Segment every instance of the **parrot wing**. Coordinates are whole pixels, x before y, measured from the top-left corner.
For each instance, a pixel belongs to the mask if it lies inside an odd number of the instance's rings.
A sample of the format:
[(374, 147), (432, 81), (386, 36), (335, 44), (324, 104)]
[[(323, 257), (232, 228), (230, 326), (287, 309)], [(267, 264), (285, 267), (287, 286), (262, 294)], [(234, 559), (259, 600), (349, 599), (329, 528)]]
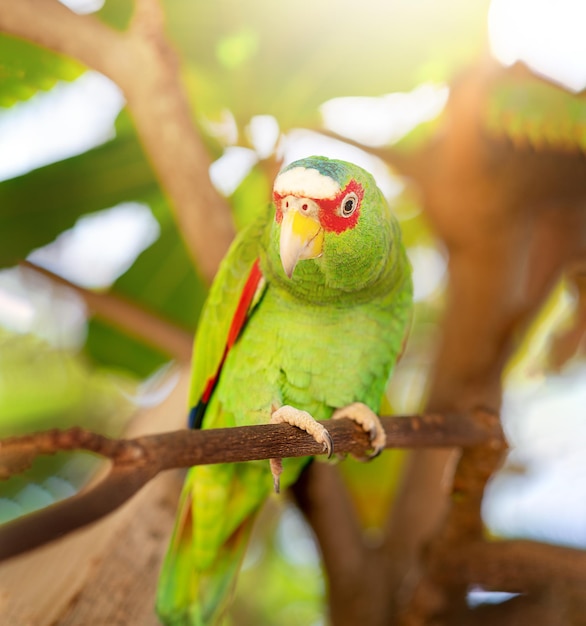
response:
[(207, 405), (219, 376), (223, 364), (228, 352), (236, 340), (251, 312), (260, 299), (265, 285), (258, 263), (259, 246), (267, 224), (268, 216), (265, 210), (261, 215), (237, 236), (221, 264), (210, 291), (200, 318), (194, 346), (190, 392), (190, 409), (189, 424), (191, 428), (200, 428)]
[[(256, 466), (227, 464), (194, 467), (189, 470), (180, 499), (175, 527), (160, 575), (157, 597), (157, 611), (162, 622), (170, 626), (200, 626), (218, 623), (233, 589), (235, 579), (243, 557), (255, 517), (254, 513), (268, 492), (261, 475), (268, 471)], [(190, 401), (190, 426), (202, 428), (206, 410), (226, 357), (264, 291), (264, 280), (258, 264), (259, 249), (269, 218), (268, 209), (237, 236), (222, 263), (210, 291), (200, 319), (194, 347)]]

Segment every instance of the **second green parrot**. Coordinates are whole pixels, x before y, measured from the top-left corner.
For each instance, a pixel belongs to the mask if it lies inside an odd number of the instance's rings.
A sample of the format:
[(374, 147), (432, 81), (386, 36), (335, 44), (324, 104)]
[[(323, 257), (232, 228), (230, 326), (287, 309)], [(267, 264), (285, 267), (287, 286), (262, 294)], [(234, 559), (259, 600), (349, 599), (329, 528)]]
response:
[[(306, 430), (331, 453), (331, 438), (317, 420), (349, 416), (370, 433), (374, 455), (385, 447), (385, 435), (377, 416), (386, 385), (403, 343), (412, 308), (411, 271), (397, 222), (371, 175), (352, 163), (311, 156), (288, 165), (276, 176), (271, 207), (239, 235), (222, 263), (207, 300), (198, 328), (193, 359), (190, 422), (194, 428), (215, 428), (285, 421)], [(219, 623), (228, 605), (256, 514), (273, 489), (293, 484), (309, 458), (299, 458), (273, 462), (257, 462), (195, 467), (190, 470), (182, 492), (176, 524), (159, 581), (156, 609), (163, 623), (172, 626), (211, 626)]]

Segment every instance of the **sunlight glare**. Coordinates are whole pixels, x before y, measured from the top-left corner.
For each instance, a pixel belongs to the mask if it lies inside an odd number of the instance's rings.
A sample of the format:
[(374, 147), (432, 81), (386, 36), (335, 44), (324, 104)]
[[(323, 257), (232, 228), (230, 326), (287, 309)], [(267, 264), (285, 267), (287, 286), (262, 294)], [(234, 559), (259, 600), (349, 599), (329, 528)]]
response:
[(258, 157), (255, 151), (247, 148), (235, 146), (227, 147), (222, 156), (212, 163), (209, 169), (210, 178), (213, 184), (219, 192), (228, 197), (233, 193), (258, 161)]
[(36, 168), (79, 154), (114, 137), (114, 122), (124, 104), (122, 93), (110, 80), (96, 72), (88, 72), (72, 83), (60, 83), (48, 92), (40, 92), (29, 100), (18, 104), (0, 113), (0, 180), (5, 180), (25, 173)]
[(280, 131), (277, 119), (271, 115), (256, 115), (251, 118), (247, 131), (252, 144), (260, 159), (267, 159), (274, 151), (279, 137)]
[(86, 14), (93, 13), (99, 11), (103, 6), (106, 0), (58, 0), (63, 4), (69, 8), (73, 11), (79, 14)]
[(526, 63), (533, 71), (573, 91), (580, 91), (586, 87), (586, 38), (583, 33), (586, 22), (586, 3), (582, 0), (492, 0), (488, 17), (489, 38), (493, 55), (502, 63), (507, 66), (519, 61)]
[(3, 286), (4, 281), (11, 282), (5, 270), (0, 275), (0, 326), (9, 330), (21, 333), (25, 333), (30, 329), (35, 313), (32, 303), (23, 295)]
[(341, 97), (332, 99), (321, 105), (320, 109), (325, 127), (338, 134), (372, 147), (388, 145), (396, 142), (421, 123), (435, 118), (443, 109), (447, 101), (449, 90), (446, 85), (434, 85), (425, 83), (406, 93), (392, 93), (378, 97)]
[(414, 292), (413, 296), (415, 303), (429, 298), (435, 292), (445, 285), (447, 278), (447, 259), (437, 249), (427, 246), (413, 246), (408, 249), (408, 254), (413, 270), (413, 274)]
[(499, 604), (507, 601), (519, 595), (516, 593), (493, 591), (487, 591), (477, 586), (475, 586), (469, 590), (467, 596), (467, 605), (472, 608), (487, 604)]
[(318, 552), (310, 530), (304, 519), (298, 510), (289, 505), (283, 512), (277, 530), (276, 539), (279, 550), (285, 559), (292, 564), (318, 567), (320, 562)]
[(503, 397), (502, 420), (511, 448), (508, 461), (489, 483), (483, 505), (483, 516), (491, 531), (502, 536), (528, 538), (584, 548), (586, 543), (586, 464), (583, 458), (586, 445), (586, 423), (583, 418), (586, 404), (586, 363), (576, 363), (559, 374), (507, 388)]
[(54, 242), (32, 252), (28, 259), (81, 286), (89, 288), (107, 288), (132, 265), (138, 255), (158, 238), (160, 229), (148, 206), (133, 202), (127, 202), (105, 210), (81, 217), (73, 228), (62, 233)]
[(202, 122), (208, 133), (224, 145), (231, 146), (237, 143), (239, 134), (237, 122), (232, 112), (228, 109), (222, 109), (216, 119), (210, 119), (202, 118)]
[(0, 327), (19, 333), (33, 333), (42, 338), (55, 347), (69, 349), (79, 349), (86, 340), (86, 307), (80, 296), (68, 288), (54, 283), (49, 279), (31, 270), (16, 267), (0, 271)]

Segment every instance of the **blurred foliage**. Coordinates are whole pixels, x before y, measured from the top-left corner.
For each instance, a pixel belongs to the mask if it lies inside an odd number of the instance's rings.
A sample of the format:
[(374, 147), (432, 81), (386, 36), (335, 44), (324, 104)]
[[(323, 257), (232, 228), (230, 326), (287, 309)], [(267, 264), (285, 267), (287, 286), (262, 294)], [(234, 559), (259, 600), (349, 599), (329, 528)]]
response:
[[(112, 372), (88, 367), (84, 360), (65, 351), (54, 349), (41, 340), (31, 335), (14, 335), (0, 330), (0, 438), (53, 428), (66, 428), (76, 425), (110, 436), (120, 436), (136, 408), (129, 395), (136, 391), (136, 384), (127, 377), (115, 376)], [(0, 524), (48, 505), (75, 493), (85, 485), (105, 462), (87, 453), (66, 452), (55, 455), (38, 457), (30, 469), (6, 481), (0, 481)]]
[(525, 73), (521, 75), (512, 74), (501, 79), (490, 92), (486, 108), (486, 124), (491, 133), (497, 137), (507, 137), (518, 147), (528, 147), (538, 150), (552, 149), (574, 151), (586, 149), (586, 101), (583, 96), (579, 96), (536, 76)]
[(59, 81), (70, 81), (80, 76), (84, 70), (84, 66), (78, 62), (62, 55), (52, 52), (27, 41), (7, 35), (0, 35), (0, 107), (9, 107), (17, 102), (27, 100), (38, 92), (50, 89)]
[(43, 456), (37, 458), (30, 469), (8, 480), (0, 482), (0, 525), (16, 518), (46, 507), (61, 500), (74, 495), (92, 480), (100, 470), (106, 466), (106, 461), (88, 453), (78, 452), (63, 452), (49, 457)]
[(168, 356), (138, 340), (130, 336), (98, 318), (92, 318), (88, 323), (88, 335), (85, 346), (85, 353), (92, 359), (94, 363), (132, 372), (140, 377), (146, 377), (152, 373), (159, 367), (168, 361)]
[(64, 230), (71, 227), (81, 215), (110, 207), (127, 200), (142, 200), (158, 188), (135, 134), (125, 134), (110, 142), (77, 156), (54, 163), (0, 183), (0, 231), (11, 235), (3, 237), (3, 244), (0, 248), (0, 267), (13, 265), (37, 247), (50, 243)]
[(232, 195), (230, 199), (234, 218), (237, 228), (242, 228), (253, 220), (254, 218), (266, 205), (269, 200), (272, 188), (272, 182), (265, 171), (257, 164), (246, 176)]
[(140, 254), (132, 267), (115, 282), (114, 289), (123, 293), (130, 298), (163, 315), (168, 319), (185, 328), (193, 330), (206, 292), (205, 286), (197, 277), (166, 200), (158, 193), (147, 201), (160, 226), (160, 236), (150, 247)]
[[(170, 323), (194, 331), (200, 310), (206, 294), (206, 287), (193, 268), (166, 201), (157, 191), (150, 198), (145, 198), (160, 226), (160, 234), (155, 243), (140, 254), (132, 266), (112, 285), (112, 291), (159, 315)], [(169, 360), (167, 355), (128, 336), (121, 331), (97, 319), (91, 319), (85, 351), (95, 362), (131, 371), (141, 376), (147, 376)]]
[(410, 89), (423, 81), (444, 81), (481, 49), (485, 40), (485, 18), (488, 2), (469, 3), (464, 0), (452, 0), (439, 4), (430, 0), (411, 2), (365, 2), (358, 5), (348, 0), (333, 3), (308, 0), (288, 2), (220, 0), (212, 5), (181, 0), (170, 0), (166, 3), (169, 34), (192, 72), (193, 82), (190, 86), (200, 114), (213, 117), (226, 107), (232, 111), (240, 126), (259, 113), (275, 115), (284, 130), (299, 125), (313, 125), (318, 122), (317, 106), (326, 100), (340, 95), (373, 95)]
[(223, 626), (256, 626), (260, 624), (279, 624), (279, 626), (318, 625), (323, 623), (325, 581), (319, 565), (319, 557), (312, 536), (301, 515), (293, 505), (279, 498), (273, 498), (265, 507), (259, 516), (240, 575), (235, 602)]
[(99, 12), (97, 14), (102, 21), (118, 30), (124, 30), (128, 25), (132, 16), (134, 4), (133, 0), (107, 0), (103, 5)]
[(81, 426), (105, 434), (112, 435), (121, 432), (122, 426), (135, 408), (129, 398), (137, 383), (127, 376), (115, 375), (110, 371), (92, 368), (80, 357), (66, 351), (52, 348), (36, 336), (15, 334), (0, 330), (0, 437), (23, 434), (52, 427), (66, 428), (75, 425)]

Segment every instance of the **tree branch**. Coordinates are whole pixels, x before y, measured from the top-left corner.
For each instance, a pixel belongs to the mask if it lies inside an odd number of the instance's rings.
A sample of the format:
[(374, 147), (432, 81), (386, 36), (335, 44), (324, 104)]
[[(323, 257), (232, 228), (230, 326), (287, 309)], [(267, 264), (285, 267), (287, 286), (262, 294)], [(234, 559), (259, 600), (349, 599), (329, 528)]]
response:
[(162, 11), (157, 0), (137, 0), (137, 9), (129, 30), (125, 33), (118, 32), (92, 16), (76, 14), (56, 0), (4, 0), (0, 5), (0, 30), (32, 41), (51, 50), (68, 55), (107, 76), (117, 83), (124, 93), (139, 136), (161, 184), (169, 195), (181, 231), (191, 255), (203, 277), (210, 281), (235, 233), (228, 205), (211, 184), (208, 172), (210, 160), (202, 141), (194, 127), (192, 114), (180, 80), (178, 60), (165, 38)]
[[(431, 226), (448, 247), (450, 276), (444, 322), (428, 390), (427, 410), (440, 411), (464, 411), (474, 405), (500, 410), (502, 370), (524, 331), (568, 261), (584, 247), (583, 202), (584, 192), (583, 159), (546, 151), (512, 149), (506, 142), (489, 140), (483, 115), (495, 78), (506, 70), (494, 69), (494, 62), (475, 66), (453, 86), (440, 131), (411, 157), (409, 172), (419, 188)], [(446, 604), (444, 591), (451, 594), (450, 601), (466, 604), (466, 586), (448, 590), (429, 583), (423, 574), (429, 552), (425, 548), (433, 537), (478, 532), (480, 491), (474, 500), (474, 472), (467, 472), (464, 484), (470, 485), (469, 511), (459, 519), (451, 515), (450, 530), (443, 525), (450, 505), (446, 478), (451, 478), (454, 456), (445, 451), (428, 449), (414, 451), (393, 506), (389, 528), (393, 551), (392, 561), (398, 563), (399, 585), (389, 584), (388, 595), (408, 597), (404, 591), (406, 574), (414, 571), (412, 589), (421, 575), (431, 604)], [(404, 621), (409, 624), (429, 623), (429, 614), (420, 621)], [(483, 451), (477, 457), (484, 463), (488, 458)]]
[[(462, 624), (499, 623), (524, 624), (530, 622), (531, 608), (502, 605), (502, 611), (491, 611), (493, 621), (479, 621), (480, 613), (469, 609), (464, 601), (459, 602), (455, 591), (460, 589), (463, 596), (471, 586), (477, 585), (486, 590), (520, 593), (545, 606), (549, 605), (548, 598), (555, 603), (555, 614), (576, 610), (583, 616), (584, 608), (583, 584), (586, 573), (586, 551), (527, 540), (511, 540), (495, 541), (474, 540), (457, 543), (436, 541), (432, 549), (434, 564), (434, 580), (432, 584), (424, 580), (417, 590), (414, 604), (407, 618), (400, 622), (409, 626), (429, 623)], [(550, 610), (548, 619), (539, 619), (536, 624), (552, 624)], [(578, 623), (572, 619), (561, 619), (560, 624)], [(444, 594), (436, 594), (438, 583), (444, 590)]]
[(21, 261), (19, 265), (24, 268), (45, 276), (55, 283), (71, 289), (81, 296), (87, 306), (93, 314), (121, 330), (128, 335), (136, 338), (141, 341), (182, 362), (190, 362), (194, 335), (187, 331), (122, 297), (111, 292), (105, 293), (98, 293), (79, 286), (54, 273), (47, 269), (34, 264), (29, 261)]
[[(285, 424), (273, 425), (264, 425), (193, 431), (186, 430), (128, 439), (115, 440), (78, 428), (63, 431), (53, 430), (0, 441), (0, 477), (6, 478), (27, 468), (36, 456), (64, 450), (86, 450), (107, 457), (113, 463), (108, 476), (91, 489), (46, 509), (0, 527), (0, 560), (11, 557), (55, 539), (70, 531), (90, 523), (111, 512), (127, 500), (160, 471), (175, 468), (185, 468), (195, 465), (318, 455), (323, 454), (322, 446), (304, 431)], [(466, 446), (501, 441), (503, 437), (498, 418), (477, 410), (466, 416), (452, 415), (430, 415), (380, 418), (387, 435), (387, 447)], [(332, 437), (336, 453), (349, 453), (362, 457), (370, 446), (367, 434), (353, 422), (343, 419), (324, 421)]]
[(527, 540), (508, 540), (504, 541), (481, 541), (462, 544), (460, 548), (450, 551), (445, 557), (444, 566), (440, 574), (447, 584), (459, 583), (467, 585), (476, 584), (488, 590), (524, 593), (546, 589), (554, 580), (557, 584), (583, 586), (586, 575), (586, 551)]

